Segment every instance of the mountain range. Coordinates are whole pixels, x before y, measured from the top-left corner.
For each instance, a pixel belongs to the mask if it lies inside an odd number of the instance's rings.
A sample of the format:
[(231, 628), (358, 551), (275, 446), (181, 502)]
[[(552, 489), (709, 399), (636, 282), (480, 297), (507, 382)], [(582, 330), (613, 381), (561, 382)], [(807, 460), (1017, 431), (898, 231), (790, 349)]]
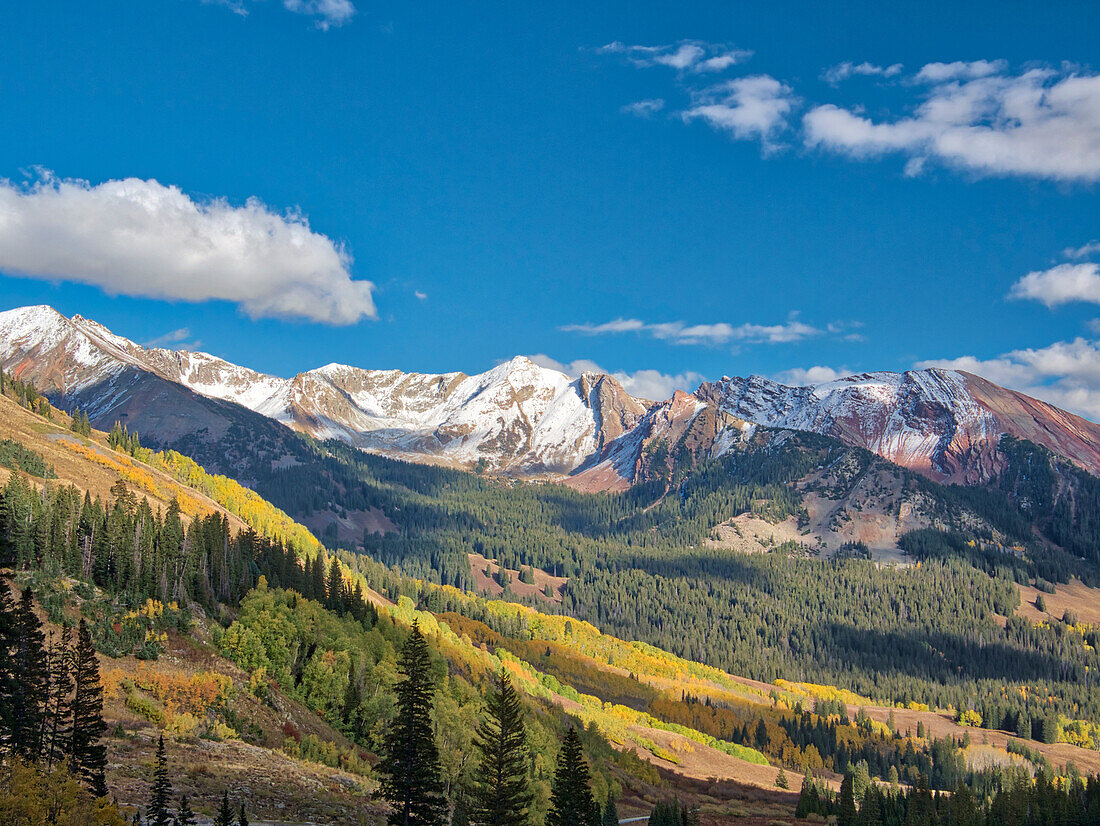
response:
[(1000, 466), (998, 440), (1005, 434), (1034, 442), (1100, 476), (1100, 425), (966, 372), (936, 369), (864, 373), (813, 386), (792, 387), (760, 376), (722, 378), (663, 401), (634, 398), (610, 375), (588, 371), (575, 378), (518, 356), (478, 375), (410, 373), (330, 364), (286, 378), (261, 373), (206, 353), (143, 347), (80, 315), (67, 318), (47, 305), (0, 312), (0, 368), (31, 381), (60, 407), (85, 411), (95, 426), (109, 429), (117, 420), (161, 447), (202, 441), (212, 448), (234, 425), (278, 439), (283, 426), (319, 439), (337, 439), (364, 450), (401, 459), (528, 478), (559, 478), (582, 490), (617, 490), (669, 474), (680, 463), (719, 457), (759, 426), (803, 430), (832, 436), (938, 481), (980, 484), (995, 476)]

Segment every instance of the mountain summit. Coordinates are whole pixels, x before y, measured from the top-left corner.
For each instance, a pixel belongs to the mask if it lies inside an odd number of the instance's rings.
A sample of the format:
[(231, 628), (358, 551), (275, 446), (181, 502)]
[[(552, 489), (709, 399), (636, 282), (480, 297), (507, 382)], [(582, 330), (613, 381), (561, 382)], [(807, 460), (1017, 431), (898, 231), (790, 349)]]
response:
[(121, 420), (153, 442), (172, 444), (177, 438), (228, 429), (225, 406), (213, 408), (197, 399), (186, 399), (187, 412), (169, 409), (182, 404), (180, 390), (247, 409), (320, 439), (336, 438), (363, 449), (405, 459), (519, 474), (567, 474), (608, 443), (635, 426), (649, 404), (629, 395), (613, 377), (588, 373), (574, 379), (519, 356), (478, 375), (405, 373), (398, 370), (368, 370), (333, 363), (286, 379), (249, 370), (206, 353), (145, 348), (79, 316), (68, 319), (48, 306), (35, 306), (0, 313), (0, 366), (18, 376), (30, 379), (62, 407), (80, 406), (99, 427)]
[(592, 372), (573, 378), (518, 356), (478, 375), (408, 373), (331, 364), (287, 378), (263, 374), (205, 353), (143, 347), (82, 316), (66, 317), (46, 305), (0, 312), (0, 367), (32, 381), (62, 407), (81, 407), (100, 428), (121, 420), (152, 443), (168, 446), (198, 439), (214, 443), (232, 427), (246, 421), (255, 432), (259, 417), (321, 439), (335, 438), (365, 450), (404, 459), (523, 476), (574, 477), (573, 485), (590, 490), (620, 489), (689, 458), (693, 461), (722, 455), (753, 432), (754, 426), (810, 431), (834, 437), (940, 481), (980, 484), (995, 476), (1001, 464), (996, 445), (1003, 434), (1028, 439), (1100, 476), (1100, 425), (968, 373), (936, 369), (867, 373), (813, 386), (792, 387), (758, 376), (724, 378), (658, 403), (632, 397), (612, 376)]

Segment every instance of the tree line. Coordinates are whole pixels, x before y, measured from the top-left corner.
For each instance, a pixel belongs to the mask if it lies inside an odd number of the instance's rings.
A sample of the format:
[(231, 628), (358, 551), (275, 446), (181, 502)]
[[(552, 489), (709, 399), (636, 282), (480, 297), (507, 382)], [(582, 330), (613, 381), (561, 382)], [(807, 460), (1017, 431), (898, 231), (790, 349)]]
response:
[(1002, 776), (986, 795), (977, 797), (966, 784), (959, 784), (951, 793), (935, 793), (924, 781), (905, 789), (884, 787), (873, 782), (860, 785), (854, 774), (845, 775), (838, 793), (832, 792), (809, 777), (804, 780), (795, 812), (796, 817), (835, 818), (836, 826), (1083, 826), (1100, 822), (1100, 777), (1074, 778), (1067, 782), (1059, 782), (1040, 771), (1033, 781), (1025, 772)]

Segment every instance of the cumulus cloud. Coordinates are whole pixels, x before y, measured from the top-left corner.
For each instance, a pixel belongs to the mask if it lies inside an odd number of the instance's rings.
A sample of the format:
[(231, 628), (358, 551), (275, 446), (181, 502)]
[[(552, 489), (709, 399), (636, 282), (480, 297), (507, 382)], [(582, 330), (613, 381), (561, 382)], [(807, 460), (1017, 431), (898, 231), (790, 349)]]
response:
[(887, 66), (882, 66), (868, 62), (856, 63), (846, 61), (826, 69), (822, 74), (822, 79), (830, 84), (835, 85), (853, 76), (860, 76), (892, 78), (900, 74), (903, 70), (903, 64), (897, 63)]
[(427, 300), (428, 296), (427, 293), (420, 290), (415, 290), (414, 295), (418, 300), (423, 301)]
[[(283, 7), (288, 11), (313, 17), (317, 28), (325, 31), (348, 22), (357, 12), (351, 0), (282, 0)], [(253, 0), (203, 0), (206, 2), (225, 6), (240, 16), (247, 16), (249, 12), (249, 4)]]
[(827, 104), (814, 107), (803, 118), (805, 144), (856, 158), (871, 158), (894, 152), (908, 155), (907, 174), (919, 174), (929, 159), (976, 174), (1000, 176), (1014, 175), (1065, 181), (1100, 181), (1100, 76), (1067, 69), (1033, 68), (1013, 76), (1003, 61), (977, 61), (968, 63), (937, 63), (925, 65), (912, 80), (923, 99), (908, 116), (875, 120), (857, 110)]
[(620, 111), (624, 114), (630, 114), (647, 119), (665, 107), (665, 101), (659, 98), (636, 101), (621, 107)]
[(1031, 272), (1020, 279), (1012, 286), (1009, 297), (1016, 299), (1027, 299), (1039, 301), (1051, 308), (1064, 304), (1079, 301), (1100, 304), (1100, 266), (1096, 263), (1082, 263), (1078, 264), (1061, 264), (1044, 271)]
[(109, 293), (194, 302), (216, 299), (234, 302), (251, 317), (300, 318), (328, 324), (348, 324), (377, 316), (370, 282), (351, 280), (349, 253), (326, 236), (312, 231), (305, 217), (297, 213), (277, 214), (255, 198), (238, 207), (220, 199), (198, 202), (176, 187), (139, 179), (112, 180), (96, 185), (80, 180), (63, 180), (47, 172), (25, 187), (0, 179), (0, 271), (30, 278), (71, 281), (98, 286)]
[(632, 373), (624, 371), (607, 371), (592, 360), (581, 359), (566, 363), (560, 362), (545, 354), (536, 354), (529, 357), (538, 365), (559, 371), (574, 378), (585, 372), (595, 372), (609, 374), (620, 383), (628, 393), (636, 397), (651, 400), (663, 400), (671, 397), (676, 390), (692, 391), (705, 379), (702, 375), (693, 371), (687, 371), (677, 374), (666, 374), (653, 369), (643, 369)]
[(776, 148), (772, 138), (786, 126), (787, 117), (798, 101), (790, 87), (768, 75), (757, 75), (727, 81), (707, 87), (694, 95), (692, 105), (680, 114), (686, 123), (699, 118), (714, 128), (738, 139), (760, 139), (766, 150)]
[(753, 52), (735, 48), (727, 44), (710, 43), (698, 40), (684, 39), (671, 44), (653, 46), (629, 45), (616, 41), (599, 48), (596, 52), (623, 56), (634, 65), (641, 68), (660, 66), (673, 69), (680, 73), (702, 74), (719, 72), (749, 59)]
[(1071, 341), (1056, 342), (1044, 348), (1015, 350), (991, 359), (983, 360), (973, 356), (965, 356), (953, 359), (921, 361), (915, 365), (918, 369), (934, 367), (967, 371), (1100, 422), (1100, 341), (1078, 337)]
[(834, 368), (827, 366), (820, 365), (807, 368), (792, 368), (775, 374), (774, 379), (783, 384), (796, 387), (801, 386), (817, 385), (835, 381), (853, 374), (851, 370), (844, 367)]
[(637, 319), (618, 319), (598, 324), (572, 324), (561, 327), (562, 331), (592, 336), (597, 335), (631, 333), (644, 334), (656, 339), (682, 345), (707, 345), (714, 346), (730, 343), (767, 343), (771, 344), (796, 342), (824, 333), (820, 329), (804, 323), (793, 316), (784, 324), (766, 325), (748, 323), (736, 325), (723, 322), (706, 324), (688, 324), (682, 321), (650, 323)]

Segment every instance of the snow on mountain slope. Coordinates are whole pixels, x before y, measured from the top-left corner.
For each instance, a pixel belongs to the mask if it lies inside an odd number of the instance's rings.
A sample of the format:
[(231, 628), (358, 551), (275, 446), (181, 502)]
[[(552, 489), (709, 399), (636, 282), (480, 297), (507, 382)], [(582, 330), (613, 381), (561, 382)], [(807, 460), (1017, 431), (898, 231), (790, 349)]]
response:
[(568, 479), (565, 484), (582, 491), (623, 490), (635, 483), (657, 478), (668, 478), (674, 468), (686, 462), (692, 465), (703, 460), (720, 457), (753, 434), (754, 425), (723, 412), (690, 394), (677, 391), (671, 399), (654, 405), (632, 430), (627, 431), (593, 458), (589, 465)]
[(517, 357), (482, 374), (470, 376), (461, 373), (427, 374), (362, 369), (333, 364), (298, 375), (282, 390), (255, 409), (319, 438), (338, 438), (365, 449), (410, 458), (428, 458), (472, 468), (482, 461), (491, 469), (525, 473), (567, 473), (584, 461), (604, 440), (603, 426), (620, 429), (632, 425), (631, 415), (640, 416), (645, 408), (619, 388), (614, 398), (629, 398), (625, 410), (603, 405), (581, 387), (593, 379), (571, 379), (560, 372), (540, 367), (524, 357)]
[[(156, 406), (167, 394), (147, 387), (150, 375), (210, 398), (231, 402), (319, 438), (336, 438), (365, 449), (417, 460), (438, 461), (470, 468), (481, 466), (497, 471), (563, 474), (572, 471), (607, 442), (632, 427), (645, 412), (646, 404), (628, 395), (612, 377), (589, 374), (575, 380), (519, 356), (480, 375), (404, 373), (396, 370), (366, 370), (334, 363), (286, 379), (259, 373), (205, 353), (144, 348), (79, 315), (70, 320), (48, 307), (31, 307), (0, 313), (0, 364), (17, 375), (26, 375), (47, 391), (66, 399), (76, 399), (100, 417), (134, 413), (132, 402), (140, 386), (146, 404)], [(164, 415), (145, 410), (144, 420), (164, 421)], [(96, 388), (94, 400), (80, 395)], [(180, 432), (181, 423), (175, 418), (172, 433)]]
[(833, 436), (936, 479), (975, 484), (989, 480), (999, 469), (998, 439), (1003, 433), (1032, 440), (1100, 476), (1100, 425), (966, 373), (943, 370), (867, 373), (809, 387), (791, 387), (760, 377), (724, 378), (656, 405), (631, 397), (613, 377), (589, 372), (575, 379), (519, 356), (479, 375), (407, 373), (330, 364), (287, 379), (260, 373), (205, 353), (144, 348), (79, 315), (69, 319), (46, 305), (0, 312), (0, 366), (32, 380), (50, 395), (85, 409), (98, 425), (109, 427), (116, 420), (140, 423), (145, 434), (162, 444), (197, 433), (213, 441), (251, 411), (318, 438), (336, 438), (364, 449), (408, 459), (519, 474), (574, 475), (574, 484), (585, 489), (615, 489), (665, 473), (680, 461), (720, 455), (738, 443), (748, 422), (775, 428), (806, 430)]
[(974, 484), (988, 480), (998, 469), (997, 442), (1003, 433), (1033, 440), (1070, 459), (1095, 474), (1100, 472), (1100, 426), (966, 373), (936, 369), (916, 371), (866, 373), (811, 387), (789, 387), (761, 377), (729, 378), (702, 385), (697, 391), (698, 397), (726, 412), (769, 427), (800, 429), (834, 436), (851, 445), (866, 448), (891, 461), (937, 479)]

